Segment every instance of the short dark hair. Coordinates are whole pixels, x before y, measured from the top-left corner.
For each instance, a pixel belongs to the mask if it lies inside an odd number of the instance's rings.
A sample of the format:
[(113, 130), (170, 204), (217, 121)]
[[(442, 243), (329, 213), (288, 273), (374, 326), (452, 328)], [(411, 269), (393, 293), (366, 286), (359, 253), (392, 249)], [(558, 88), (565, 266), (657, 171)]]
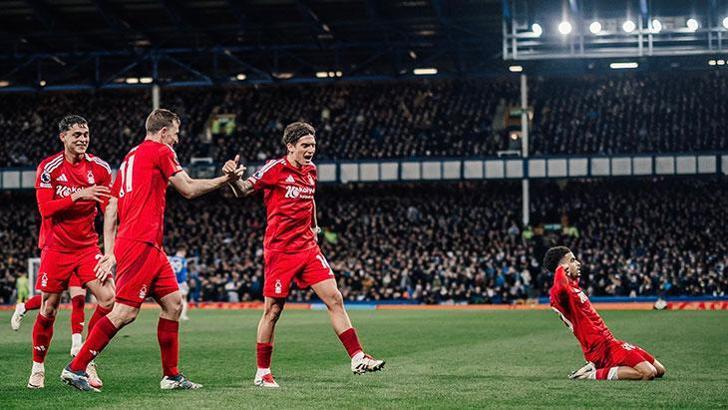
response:
[(70, 130), (71, 127), (76, 124), (87, 125), (88, 121), (84, 118), (79, 115), (67, 115), (61, 119), (58, 124), (59, 132), (64, 132)]
[(299, 139), (308, 135), (315, 136), (315, 130), (313, 126), (305, 122), (295, 122), (290, 124), (285, 128), (282, 140), (283, 145), (286, 146), (290, 143), (295, 145)]
[(550, 272), (554, 272), (558, 267), (560, 262), (565, 255), (571, 252), (569, 248), (565, 246), (557, 246), (549, 249), (546, 253), (543, 260), (542, 266)]
[(147, 133), (154, 134), (158, 132), (165, 127), (171, 127), (174, 122), (180, 123), (180, 119), (178, 115), (171, 111), (166, 109), (156, 109), (150, 113), (145, 122), (145, 126)]

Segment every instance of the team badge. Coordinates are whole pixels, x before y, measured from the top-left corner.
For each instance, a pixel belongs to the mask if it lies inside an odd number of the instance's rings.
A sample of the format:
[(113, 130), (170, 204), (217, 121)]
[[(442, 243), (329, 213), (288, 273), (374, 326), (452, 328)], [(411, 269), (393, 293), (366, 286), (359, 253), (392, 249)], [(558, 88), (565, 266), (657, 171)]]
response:
[(41, 277), (41, 287), (45, 288), (47, 286), (48, 278), (46, 273), (44, 272)]
[(308, 175), (308, 180), (311, 185), (314, 185), (315, 183), (315, 182), (311, 175)]
[(89, 170), (87, 175), (87, 179), (89, 184), (95, 184), (95, 179), (93, 174), (92, 171)]
[(146, 297), (147, 291), (147, 286), (145, 285), (143, 285), (140, 290), (138, 295), (141, 300), (142, 298), (142, 300)]
[(281, 294), (282, 292), (282, 285), (280, 280), (276, 280), (275, 285), (275, 291), (274, 289), (275, 294)]

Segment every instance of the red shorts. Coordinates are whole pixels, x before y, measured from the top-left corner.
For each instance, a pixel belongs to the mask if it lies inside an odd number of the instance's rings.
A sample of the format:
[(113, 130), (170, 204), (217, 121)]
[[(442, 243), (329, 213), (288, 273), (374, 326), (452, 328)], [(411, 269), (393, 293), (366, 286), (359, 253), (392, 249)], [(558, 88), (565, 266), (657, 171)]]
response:
[(613, 340), (608, 342), (604, 352), (601, 356), (600, 360), (595, 361), (596, 368), (609, 368), (619, 366), (627, 366), (633, 368), (640, 363), (646, 361), (653, 365), (655, 360), (653, 356), (643, 349), (638, 346), (630, 344), (626, 342), (618, 340)]
[(98, 247), (90, 247), (77, 253), (65, 253), (50, 249), (43, 249), (41, 253), (41, 262), (36, 283), (36, 290), (48, 293), (61, 293), (70, 286), (82, 286), (96, 278), (94, 268), (98, 260), (102, 256)]
[(263, 295), (267, 297), (278, 298), (284, 298), (288, 296), (291, 284), (294, 279), (299, 288), (303, 289), (327, 279), (335, 278), (333, 272), (318, 246), (311, 249), (296, 253), (288, 253), (272, 251), (266, 251), (264, 256), (265, 262), (265, 271)]
[(116, 301), (123, 304), (134, 307), (140, 307), (146, 297), (153, 297), (157, 300), (171, 293), (179, 290), (175, 275), (165, 252), (147, 243), (118, 238), (114, 250), (117, 266), (115, 281), (116, 285)]

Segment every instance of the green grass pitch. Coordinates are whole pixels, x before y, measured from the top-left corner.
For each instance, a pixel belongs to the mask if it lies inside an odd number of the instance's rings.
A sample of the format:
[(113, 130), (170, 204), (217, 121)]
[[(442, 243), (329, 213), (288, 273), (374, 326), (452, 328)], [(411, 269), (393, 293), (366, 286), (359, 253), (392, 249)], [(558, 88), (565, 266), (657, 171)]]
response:
[(569, 381), (567, 374), (584, 363), (577, 342), (553, 312), (545, 311), (355, 311), (350, 313), (367, 351), (388, 361), (384, 372), (357, 376), (350, 373), (348, 357), (330, 328), (327, 314), (322, 311), (286, 311), (279, 323), (272, 368), (282, 388), (278, 390), (263, 390), (252, 385), (255, 367), (254, 340), (259, 311), (194, 310), (181, 328), (181, 369), (194, 381), (205, 384), (201, 391), (159, 391), (160, 365), (156, 333), (156, 311), (147, 310), (131, 325), (119, 333), (97, 362), (105, 385), (102, 393), (82, 393), (62, 384), (57, 376), (69, 359), (69, 311), (62, 311), (57, 321), (53, 343), (46, 362), (46, 389), (35, 391), (25, 388), (31, 365), (30, 338), (35, 313), (29, 313), (19, 333), (9, 330), (10, 311), (0, 312), (0, 354), (3, 374), (0, 378), (0, 408), (152, 408), (159, 409), (194, 408), (352, 408), (613, 407), (655, 407), (714, 408), (728, 405), (728, 312), (610, 311), (602, 314), (617, 337), (638, 344), (654, 354), (668, 368), (666, 378), (652, 382), (615, 382)]

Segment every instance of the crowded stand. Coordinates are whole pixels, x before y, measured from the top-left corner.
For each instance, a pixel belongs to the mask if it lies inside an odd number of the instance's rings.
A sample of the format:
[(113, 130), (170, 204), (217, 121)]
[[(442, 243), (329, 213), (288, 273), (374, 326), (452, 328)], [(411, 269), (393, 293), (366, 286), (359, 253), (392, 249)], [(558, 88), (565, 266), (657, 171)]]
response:
[[(343, 83), (328, 85), (305, 85), (191, 89), (162, 89), (162, 105), (179, 113), (182, 119), (181, 135), (186, 143), (176, 147), (180, 162), (187, 163), (195, 157), (208, 157), (219, 163), (238, 153), (245, 154), (250, 161), (260, 162), (278, 155), (282, 128), (294, 120), (307, 120), (318, 129), (318, 160), (391, 158), (493, 156), (503, 151), (520, 149), (520, 141), (511, 139), (510, 128), (521, 129), (507, 121), (508, 114), (519, 104), (519, 86), (515, 78), (480, 78), (464, 80), (416, 80), (396, 82)], [(667, 152), (714, 151), (728, 148), (725, 96), (728, 76), (718, 71), (696, 73), (658, 74), (624, 74), (594, 77), (556, 78), (531, 78), (529, 94), (533, 114), (530, 142), (530, 155), (600, 155)], [(55, 124), (64, 114), (77, 113), (89, 118), (92, 136), (91, 151), (117, 166), (125, 152), (142, 139), (143, 120), (152, 103), (149, 90), (66, 93), (9, 94), (0, 99), (0, 167), (33, 166), (50, 153), (49, 144), (57, 134)]]
[[(722, 239), (728, 234), (724, 221), (728, 219), (728, 189), (722, 179), (600, 180), (532, 183), (531, 227), (520, 224), (520, 184), (509, 182), (483, 182), (400, 185), (322, 186), (317, 195), (319, 223), (323, 230), (318, 240), (336, 274), (342, 294), (347, 301), (371, 301), (406, 300), (423, 303), (519, 303), (547, 295), (552, 278), (540, 266), (544, 251), (556, 242), (571, 247), (582, 262), (581, 286), (592, 296), (724, 296), (728, 288), (728, 250)], [(262, 239), (265, 223), (265, 210), (257, 199), (234, 199), (228, 192), (188, 202), (172, 192), (169, 199), (165, 244), (171, 256), (179, 249), (188, 250), (190, 297), (193, 302), (216, 301), (253, 301), (262, 299), (263, 264)], [(0, 304), (12, 302), (17, 277), (27, 271), (27, 258), (39, 255), (36, 246), (39, 218), (32, 193), (4, 192), (0, 206)], [(312, 301), (311, 291), (293, 290), (291, 301)]]

